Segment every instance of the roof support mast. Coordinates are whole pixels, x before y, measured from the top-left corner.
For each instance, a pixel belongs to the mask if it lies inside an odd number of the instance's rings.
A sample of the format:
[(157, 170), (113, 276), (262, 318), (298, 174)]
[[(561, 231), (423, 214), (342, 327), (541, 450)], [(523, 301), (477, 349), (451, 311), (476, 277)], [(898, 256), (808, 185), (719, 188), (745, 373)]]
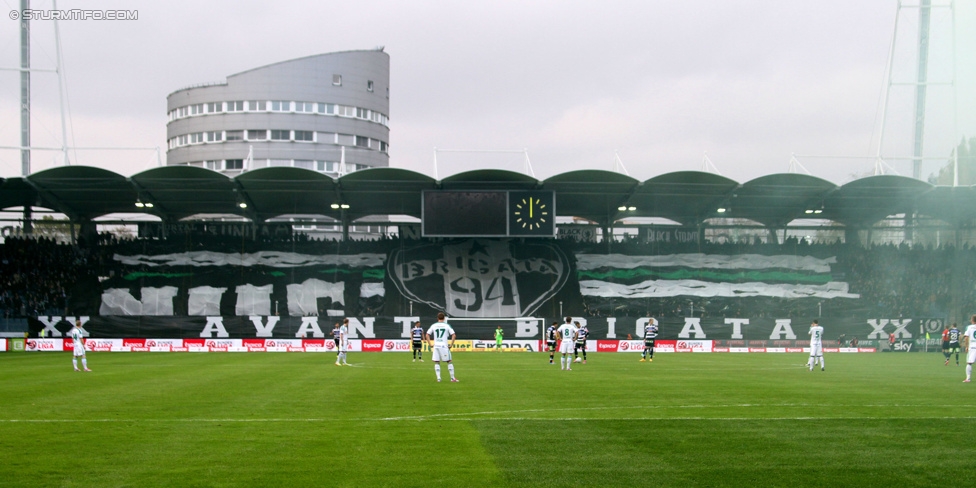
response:
[[(20, 20), (21, 62), (20, 79), (21, 83), (21, 151), (22, 175), (26, 178), (30, 173), (30, 99), (30, 25), (29, 16), (22, 16)], [(25, 234), (32, 234), (32, 207), (28, 205), (23, 208), (23, 230)], [(30, 0), (20, 0), (21, 14), (30, 8)]]
[(913, 178), (921, 180), (922, 165), (927, 87), (927, 75), (929, 44), (930, 36), (931, 0), (920, 0), (919, 9), (919, 17), (917, 69), (915, 103), (914, 133), (913, 148)]

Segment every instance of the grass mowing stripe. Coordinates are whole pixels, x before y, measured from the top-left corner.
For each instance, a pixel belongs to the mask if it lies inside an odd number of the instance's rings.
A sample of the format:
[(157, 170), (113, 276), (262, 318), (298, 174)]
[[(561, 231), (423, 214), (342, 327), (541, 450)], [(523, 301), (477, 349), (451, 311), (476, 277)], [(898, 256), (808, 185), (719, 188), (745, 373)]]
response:
[[(455, 363), (460, 383), (435, 383), (432, 363), (412, 363), (408, 354), (349, 354), (358, 368), (336, 368), (329, 354), (214, 354), (90, 353), (91, 374), (73, 373), (68, 353), (0, 354), (0, 424), (0, 481), (9, 486), (216, 486), (378, 486), (497, 486), (650, 485), (713, 486), (744, 484), (835, 486), (842, 485), (954, 485), (972, 478), (960, 463), (940, 468), (935, 459), (966, 459), (976, 453), (962, 442), (976, 435), (976, 420), (966, 416), (976, 404), (976, 390), (962, 383), (962, 368), (943, 367), (941, 356), (924, 354), (829, 354), (832, 370), (811, 373), (797, 366), (807, 359), (803, 354), (663, 354), (649, 365), (630, 354), (591, 354), (589, 363), (561, 373), (543, 354), (456, 354)], [(71, 463), (37, 463), (53, 453), (70, 453)]]

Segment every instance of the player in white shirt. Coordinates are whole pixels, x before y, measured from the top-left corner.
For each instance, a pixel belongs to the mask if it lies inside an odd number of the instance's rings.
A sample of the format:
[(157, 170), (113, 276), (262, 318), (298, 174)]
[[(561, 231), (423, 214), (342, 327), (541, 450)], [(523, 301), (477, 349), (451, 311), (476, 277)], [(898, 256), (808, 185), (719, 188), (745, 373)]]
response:
[(338, 353), (336, 361), (337, 366), (345, 365), (348, 366), (347, 358), (348, 344), (348, 329), (349, 319), (345, 318), (339, 329), (339, 336)]
[(446, 321), (446, 315), (442, 312), (437, 315), (438, 322), (432, 325), (426, 332), (426, 339), (431, 350), (433, 360), (435, 364), (435, 370), (437, 381), (441, 382), (441, 372), (440, 361), (446, 362), (448, 366), (451, 382), (458, 382), (455, 376), (455, 372), (450, 350), (453, 346), (456, 338), (456, 334), (452, 327)]
[(822, 326), (820, 326), (818, 321), (816, 318), (812, 323), (809, 333), (811, 338), (810, 341), (810, 356), (808, 364), (808, 369), (812, 372), (815, 365), (819, 362), (822, 371), (826, 370), (823, 355), (822, 341), (824, 330)]
[(561, 370), (571, 370), (571, 366), (573, 358), (571, 355), (574, 353), (578, 329), (572, 324), (572, 317), (566, 317), (565, 322), (557, 330), (557, 339), (560, 339), (560, 343), (559, 350), (561, 354)]
[(76, 321), (74, 328), (69, 331), (68, 335), (73, 341), (73, 357), (72, 361), (75, 371), (81, 371), (78, 367), (78, 358), (80, 357), (84, 371), (88, 372), (92, 371), (87, 366), (87, 362), (85, 346), (85, 338), (80, 319)]
[(971, 382), (972, 368), (974, 363), (976, 363), (976, 314), (971, 316), (971, 323), (967, 328), (963, 336), (964, 347), (968, 350), (967, 356), (966, 377), (965, 382)]

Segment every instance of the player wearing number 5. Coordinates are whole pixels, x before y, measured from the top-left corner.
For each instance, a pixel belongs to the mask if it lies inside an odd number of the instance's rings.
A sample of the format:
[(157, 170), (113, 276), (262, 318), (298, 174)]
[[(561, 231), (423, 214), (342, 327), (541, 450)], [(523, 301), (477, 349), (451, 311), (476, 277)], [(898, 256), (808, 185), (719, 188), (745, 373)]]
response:
[(451, 379), (451, 382), (459, 382), (456, 378), (450, 350), (453, 346), (456, 338), (455, 332), (449, 324), (445, 322), (446, 318), (445, 313), (438, 313), (438, 321), (427, 330), (426, 336), (426, 340), (432, 352), (433, 360), (435, 364), (435, 371), (438, 383), (441, 381), (441, 371), (440, 362), (443, 361), (447, 363)]
[(815, 365), (819, 362), (822, 371), (826, 370), (823, 356), (822, 339), (824, 330), (819, 324), (818, 320), (814, 319), (812, 323), (809, 334), (811, 338), (810, 343), (810, 356), (808, 364), (808, 369), (812, 372)]

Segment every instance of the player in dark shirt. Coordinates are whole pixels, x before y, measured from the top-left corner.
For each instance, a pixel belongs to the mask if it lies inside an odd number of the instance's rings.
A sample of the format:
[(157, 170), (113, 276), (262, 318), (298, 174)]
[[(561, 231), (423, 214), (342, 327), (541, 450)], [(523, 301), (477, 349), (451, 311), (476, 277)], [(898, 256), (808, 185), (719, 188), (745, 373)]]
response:
[(945, 365), (948, 365), (952, 353), (955, 352), (956, 360), (956, 364), (959, 365), (960, 341), (963, 332), (957, 328), (957, 324), (954, 322), (948, 332), (948, 339), (949, 341), (946, 358)]
[(653, 359), (654, 349), (656, 338), (658, 334), (658, 326), (656, 320), (650, 317), (648, 322), (644, 329), (644, 350), (642, 353), (640, 361), (643, 362), (647, 361), (652, 363)]
[(556, 331), (558, 326), (558, 322), (554, 322), (546, 329), (545, 336), (548, 350), (550, 353), (550, 364), (554, 364), (554, 354), (556, 347)]
[(587, 326), (582, 325), (582, 327), (578, 321), (574, 323), (578, 329), (574, 352), (574, 358), (579, 359), (579, 353), (582, 349), (583, 358), (581, 363), (586, 364), (586, 360), (587, 356), (586, 351), (586, 341), (589, 332)]
[(422, 345), (424, 337), (424, 331), (419, 320), (414, 325), (410, 332), (411, 335), (413, 358), (414, 363), (418, 359), (423, 363), (422, 354)]

